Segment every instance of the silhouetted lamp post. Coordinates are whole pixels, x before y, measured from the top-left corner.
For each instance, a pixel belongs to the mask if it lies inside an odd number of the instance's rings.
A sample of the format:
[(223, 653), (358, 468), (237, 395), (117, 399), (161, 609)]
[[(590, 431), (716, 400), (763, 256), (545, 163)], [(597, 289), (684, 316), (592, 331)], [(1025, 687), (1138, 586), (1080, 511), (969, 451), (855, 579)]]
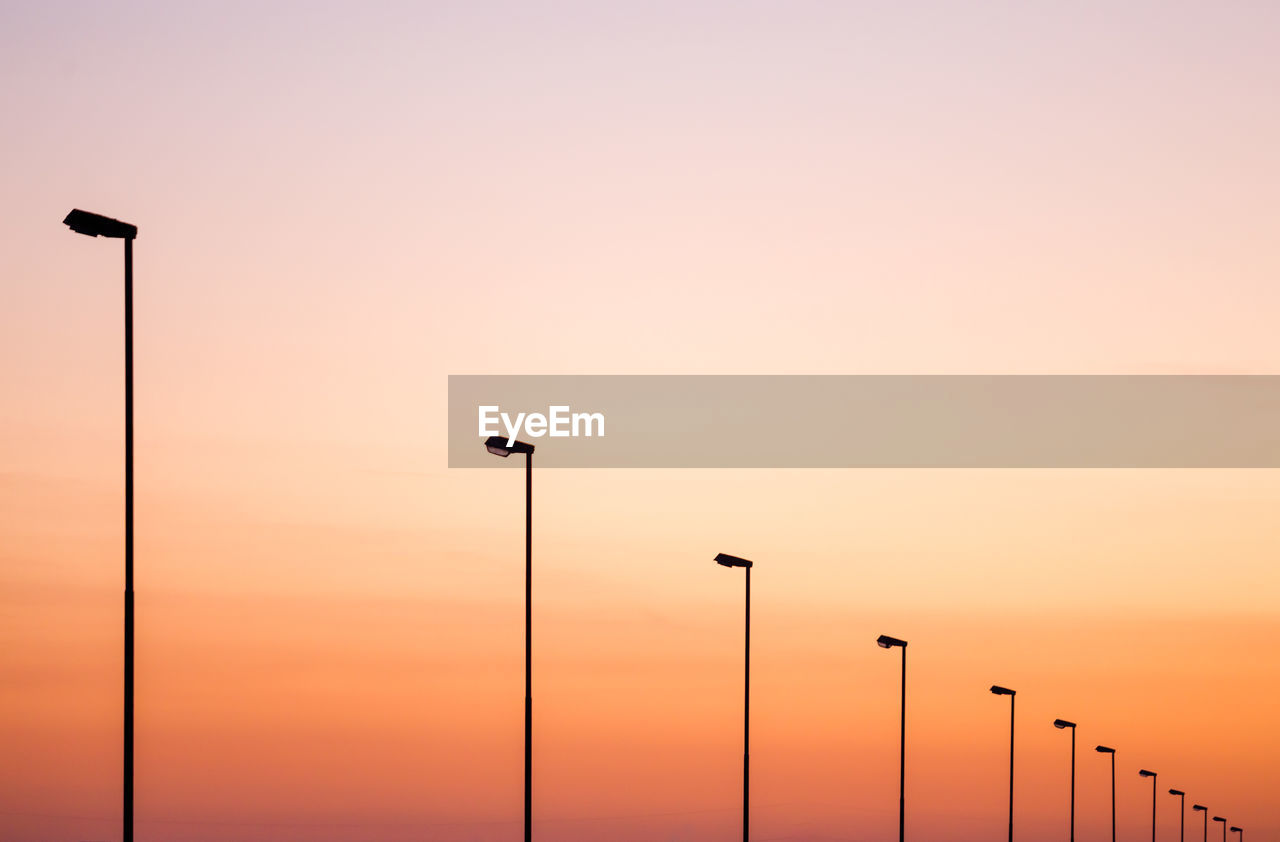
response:
[(1016, 695), (1016, 691), (1003, 687), (993, 685), (990, 689), (991, 694), (1008, 696), (1011, 702), (1010, 759), (1009, 806), (1008, 841), (1013, 842), (1013, 814), (1014, 774), (1014, 722)]
[(124, 239), (124, 322), (125, 344), (125, 567), (124, 622), (123, 809), (123, 842), (133, 842), (134, 694), (133, 488), (133, 422), (132, 285), (133, 243), (138, 231), (136, 226), (111, 218), (74, 208), (62, 221), (73, 231), (88, 236)]
[(744, 695), (744, 743), (743, 766), (743, 807), (742, 834), (743, 842), (748, 842), (749, 828), (749, 712), (750, 690), (750, 619), (751, 589), (750, 589), (752, 561), (719, 552), (715, 557), (717, 564), (730, 568), (737, 567), (745, 568), (745, 640)]
[(532, 736), (531, 665), (531, 597), (532, 557), (531, 553), (532, 533), (532, 457), (535, 449), (533, 445), (518, 441), (508, 444), (508, 439), (501, 436), (491, 436), (485, 440), (485, 447), (490, 453), (505, 458), (514, 453), (526, 455), (525, 476), (526, 495), (525, 564), (525, 685), (524, 726), (524, 841), (530, 842), (532, 835)]
[(1098, 745), (1095, 750), (1100, 753), (1109, 754), (1111, 759), (1111, 831), (1112, 842), (1116, 842), (1116, 779), (1115, 756), (1116, 751), (1114, 748)]
[(1203, 842), (1207, 842), (1207, 825), (1209, 820), (1207, 806), (1196, 804), (1192, 806), (1193, 812), (1201, 812), (1204, 814), (1203, 819), (1204, 825)]
[(1237, 826), (1233, 826), (1230, 828), (1231, 832), (1239, 833), (1239, 842), (1242, 842), (1243, 838), (1243, 829)]
[(1143, 769), (1138, 774), (1142, 777), (1152, 779), (1153, 787), (1152, 794), (1152, 842), (1155, 842), (1156, 828), (1157, 779), (1157, 773)]
[(1185, 842), (1185, 792), (1175, 789), (1169, 789), (1169, 794), (1180, 797), (1180, 842)]
[(1054, 719), (1053, 726), (1059, 730), (1071, 728), (1071, 770), (1070, 793), (1070, 842), (1074, 842), (1075, 806), (1076, 744), (1076, 723), (1062, 719)]
[(900, 647), (902, 651), (901, 664), (901, 702), (900, 725), (900, 793), (899, 816), (899, 842), (904, 842), (905, 838), (905, 723), (906, 701), (906, 654), (907, 642), (887, 635), (882, 635), (876, 640), (879, 647), (886, 649)]
[(1222, 817), (1215, 816), (1212, 821), (1222, 823), (1223, 831), (1223, 842), (1226, 842), (1227, 828), (1227, 820)]

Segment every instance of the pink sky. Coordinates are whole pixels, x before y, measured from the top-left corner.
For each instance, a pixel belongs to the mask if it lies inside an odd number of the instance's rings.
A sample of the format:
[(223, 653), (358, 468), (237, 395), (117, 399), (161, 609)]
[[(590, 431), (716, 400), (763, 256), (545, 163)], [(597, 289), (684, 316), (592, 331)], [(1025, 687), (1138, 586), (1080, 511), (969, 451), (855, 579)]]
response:
[[(118, 244), (75, 237), (58, 223), (75, 206), (136, 222), (139, 841), (515, 839), (520, 815), (521, 487), (515, 475), (445, 468), (445, 377), (465, 373), (1275, 373), (1278, 369), (1279, 6), (1267, 3), (803, 3), (113, 4), (9, 2), (0, 11), (5, 200), (0, 205), (0, 745), (0, 838), (31, 842), (118, 839), (122, 360)], [(887, 840), (896, 820), (896, 667), (873, 643), (880, 632), (912, 640), (909, 824), (920, 838), (977, 842), (1003, 833), (1007, 705), (985, 692), (992, 682), (1018, 687), (1020, 838), (1065, 838), (1066, 742), (1052, 718), (1080, 721), (1081, 839), (1103, 838), (1108, 790), (1098, 741), (1120, 747), (1121, 836), (1149, 829), (1149, 767), (1161, 772), (1161, 834), (1176, 833), (1172, 785), (1263, 839), (1280, 838), (1274, 780), (1280, 474), (1260, 471), (793, 472), (561, 471), (537, 479), (537, 816), (542, 840), (714, 840), (735, 838), (740, 765), (740, 582), (710, 561), (721, 550), (756, 558), (755, 839)]]

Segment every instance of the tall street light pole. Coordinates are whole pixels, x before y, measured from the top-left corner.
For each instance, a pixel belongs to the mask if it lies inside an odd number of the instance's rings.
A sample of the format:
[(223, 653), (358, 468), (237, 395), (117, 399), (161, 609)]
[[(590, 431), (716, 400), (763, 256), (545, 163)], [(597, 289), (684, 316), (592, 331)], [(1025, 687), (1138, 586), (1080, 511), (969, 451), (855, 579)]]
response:
[(1152, 779), (1153, 788), (1152, 793), (1152, 842), (1155, 842), (1156, 834), (1156, 815), (1157, 793), (1157, 773), (1143, 769), (1137, 773), (1142, 777)]
[(1010, 740), (1010, 767), (1009, 790), (1009, 809), (1008, 838), (1009, 842), (1013, 842), (1013, 831), (1014, 759), (1014, 735), (1016, 691), (994, 684), (989, 691), (995, 695), (1004, 695), (1009, 697), (1011, 705), (1010, 710), (1011, 715)]
[(907, 641), (882, 634), (877, 640), (878, 646), (885, 649), (897, 647), (901, 648), (901, 698), (900, 721), (900, 788), (899, 811), (899, 842), (905, 842), (905, 725), (906, 703), (906, 663)]
[(485, 447), (490, 453), (505, 458), (514, 453), (526, 455), (525, 472), (526, 503), (525, 508), (525, 688), (524, 711), (524, 841), (531, 842), (532, 837), (532, 726), (531, 673), (532, 669), (531, 646), (532, 619), (531, 614), (532, 578), (532, 457), (535, 449), (533, 445), (518, 440), (508, 444), (508, 439), (500, 436), (492, 436), (485, 440)]
[(1232, 826), (1230, 829), (1231, 832), (1234, 832), (1239, 834), (1238, 838), (1239, 842), (1242, 842), (1243, 838), (1243, 829), (1237, 826)]
[(1193, 812), (1199, 812), (1203, 813), (1203, 821), (1204, 825), (1203, 838), (1203, 842), (1207, 842), (1207, 827), (1209, 819), (1207, 807), (1199, 804), (1196, 804), (1192, 806)]
[(132, 842), (134, 821), (133, 796), (134, 770), (134, 600), (133, 577), (134, 514), (133, 499), (133, 361), (132, 346), (133, 322), (132, 313), (133, 243), (138, 230), (135, 225), (75, 208), (62, 221), (74, 232), (93, 237), (124, 239), (124, 322), (125, 344), (125, 580), (124, 603), (124, 685), (122, 831), (123, 842)]
[(1109, 754), (1111, 759), (1111, 834), (1112, 842), (1116, 842), (1116, 774), (1115, 759), (1116, 749), (1109, 747), (1100, 745), (1096, 747), (1096, 751), (1100, 753)]
[(1222, 823), (1223, 833), (1223, 842), (1226, 842), (1227, 830), (1227, 821), (1224, 817), (1215, 816), (1212, 821)]
[(1180, 797), (1180, 842), (1185, 842), (1185, 792), (1175, 789), (1169, 789), (1169, 794)]
[(750, 672), (750, 633), (751, 577), (752, 561), (719, 552), (714, 559), (719, 565), (732, 568), (737, 567), (745, 568), (745, 647), (744, 670), (744, 706), (743, 803), (742, 834), (743, 842), (748, 842), (749, 836), (749, 732)]
[(1054, 727), (1060, 730), (1070, 728), (1071, 732), (1071, 769), (1070, 792), (1070, 842), (1074, 842), (1075, 812), (1075, 788), (1076, 766), (1076, 723), (1062, 719), (1055, 719), (1053, 723)]

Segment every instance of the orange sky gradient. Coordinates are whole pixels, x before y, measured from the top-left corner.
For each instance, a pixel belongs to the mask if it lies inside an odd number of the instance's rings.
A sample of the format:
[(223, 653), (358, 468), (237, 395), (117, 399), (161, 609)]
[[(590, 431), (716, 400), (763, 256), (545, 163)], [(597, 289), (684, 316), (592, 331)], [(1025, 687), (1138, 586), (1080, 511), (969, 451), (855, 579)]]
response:
[[(6, 198), (0, 216), (0, 746), (0, 840), (119, 840), (123, 414), (119, 243), (74, 236), (58, 223), (75, 206), (136, 222), (137, 801), (139, 842), (488, 842), (520, 836), (523, 486), (517, 473), (446, 469), (446, 376), (455, 373), (1276, 373), (1277, 221), (1280, 8), (1265, 4), (754, 3), (646, 4), (17, 4), (0, 8)], [(1008, 702), (986, 692), (994, 682), (1018, 689), (1017, 823), (1020, 840), (1066, 839), (1069, 738), (1051, 720), (1079, 721), (1078, 838), (1099, 841), (1109, 832), (1109, 766), (1093, 745), (1117, 746), (1120, 838), (1149, 834), (1151, 785), (1136, 770), (1159, 771), (1160, 839), (1177, 834), (1175, 786), (1209, 807), (1259, 840), (1280, 839), (1276, 799), (1280, 473), (1269, 471), (581, 471), (540, 471), (535, 478), (535, 831), (540, 842), (729, 840), (740, 834), (742, 577), (711, 562), (719, 550), (757, 560), (753, 575), (753, 840), (872, 842), (896, 834), (898, 657), (874, 646), (881, 632), (909, 639), (908, 837), (933, 842), (980, 842), (1005, 834)]]

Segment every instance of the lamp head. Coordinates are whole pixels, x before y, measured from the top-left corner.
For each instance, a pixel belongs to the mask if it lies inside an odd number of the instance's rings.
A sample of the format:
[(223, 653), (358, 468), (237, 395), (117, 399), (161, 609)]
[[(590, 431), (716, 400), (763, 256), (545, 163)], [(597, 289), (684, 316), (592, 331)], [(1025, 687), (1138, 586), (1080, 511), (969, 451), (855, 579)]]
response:
[(137, 226), (97, 214), (78, 209), (74, 209), (64, 218), (63, 223), (78, 233), (94, 237), (102, 236), (111, 238), (134, 239), (137, 235)]
[(1207, 812), (1207, 807), (1199, 804), (1195, 804), (1192, 808), (1194, 812), (1195, 811)]
[(534, 453), (535, 446), (521, 441), (514, 441), (509, 444), (509, 440), (501, 436), (490, 436), (485, 441), (485, 446), (489, 453), (505, 458), (513, 453), (524, 454), (528, 455)]
[(1232, 832), (1238, 832), (1242, 833), (1242, 828), (1241, 828), (1237, 826), (1232, 826), (1228, 829)]
[(1216, 816), (1211, 819), (1215, 822), (1220, 822), (1225, 824), (1226, 823), (1226, 819), (1222, 817)]
[(889, 649), (895, 647), (901, 647), (905, 648), (908, 642), (886, 635), (880, 635), (876, 642), (878, 646), (885, 649)]
[(1148, 770), (1142, 769), (1137, 773), (1142, 777), (1146, 778), (1148, 777), (1153, 778), (1157, 777), (1157, 773)]
[(997, 685), (993, 685), (990, 689), (991, 694), (1006, 696), (1016, 696), (1016, 691)]
[(1068, 728), (1076, 729), (1076, 723), (1062, 719), (1055, 719), (1053, 723), (1054, 727), (1061, 730)]
[(719, 565), (727, 567), (737, 567), (750, 568), (754, 565), (752, 561), (724, 553), (720, 553), (715, 556), (715, 560)]
[(1175, 789), (1171, 789), (1167, 792), (1172, 795), (1185, 797), (1185, 792)]
[(1112, 754), (1113, 756), (1116, 752), (1115, 748), (1099, 745), (1095, 750), (1100, 753)]

